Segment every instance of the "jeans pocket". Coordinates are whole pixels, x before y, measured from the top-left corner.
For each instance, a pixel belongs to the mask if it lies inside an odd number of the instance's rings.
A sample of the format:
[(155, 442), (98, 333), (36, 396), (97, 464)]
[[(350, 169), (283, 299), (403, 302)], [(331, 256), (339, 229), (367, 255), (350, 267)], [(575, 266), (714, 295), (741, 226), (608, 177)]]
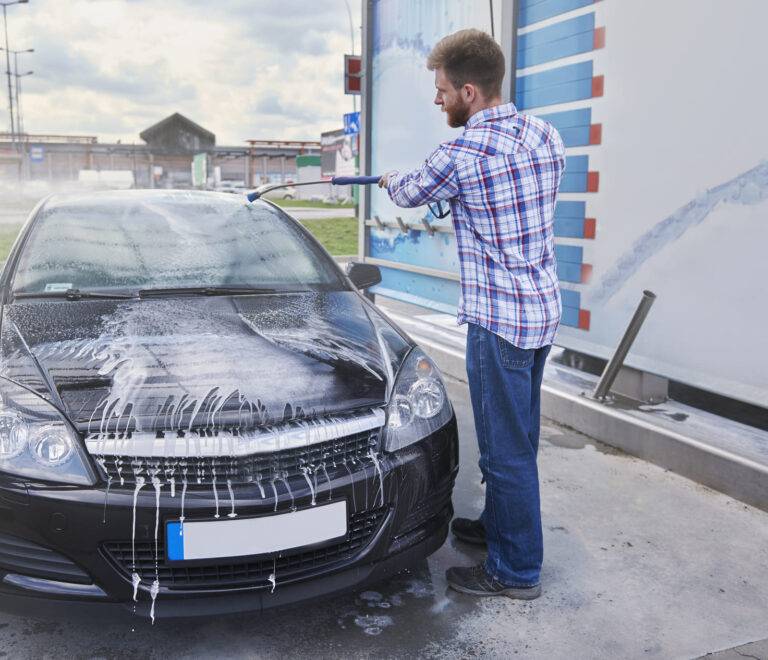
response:
[(507, 369), (520, 369), (529, 368), (533, 365), (535, 353), (535, 349), (523, 349), (515, 346), (498, 335), (496, 337), (500, 355), (500, 361), (503, 367)]

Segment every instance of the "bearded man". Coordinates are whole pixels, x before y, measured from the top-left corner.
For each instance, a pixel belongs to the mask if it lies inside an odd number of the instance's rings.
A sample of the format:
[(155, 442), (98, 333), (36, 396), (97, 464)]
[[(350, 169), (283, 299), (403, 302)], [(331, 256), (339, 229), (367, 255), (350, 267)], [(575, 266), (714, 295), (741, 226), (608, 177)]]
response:
[(419, 168), (406, 173), (390, 172), (378, 181), (396, 205), (409, 208), (446, 200), (450, 203), (460, 263), (461, 293), (458, 309), (458, 323), (468, 323), (466, 365), (480, 453), (479, 465), (486, 485), (485, 506), (479, 520), (456, 518), (450, 526), (456, 538), (487, 547), (487, 560), (478, 566), (449, 568), (446, 575), (451, 588), (474, 595), (534, 599), (541, 595), (540, 576), (543, 552), (537, 458), (540, 424), (540, 392), (544, 365), (560, 320), (561, 304), (554, 253), (553, 218), (556, 199), (565, 163), (563, 142), (554, 127), (541, 119), (520, 114), (512, 103), (503, 103), (500, 93), (506, 65), (500, 47), (487, 33), (465, 29), (443, 38), (428, 55), (428, 69), (435, 72), (436, 103), (446, 115), (449, 126), (465, 129), (456, 139), (439, 145)]

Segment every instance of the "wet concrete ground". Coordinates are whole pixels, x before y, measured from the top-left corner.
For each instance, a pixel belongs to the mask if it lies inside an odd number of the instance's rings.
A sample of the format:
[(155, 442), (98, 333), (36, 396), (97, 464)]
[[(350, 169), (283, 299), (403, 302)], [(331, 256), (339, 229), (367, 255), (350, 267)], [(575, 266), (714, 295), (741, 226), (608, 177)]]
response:
[[(153, 628), (138, 620), (135, 625), (39, 621), (0, 614), (0, 655), (15, 658), (70, 657), (78, 658), (305, 657), (321, 658), (378, 657), (690, 658), (768, 638), (768, 515), (659, 468), (595, 444), (582, 435), (544, 421), (540, 463), (545, 534), (544, 595), (537, 601), (523, 603), (501, 598), (478, 600), (447, 590), (443, 571), (454, 564), (470, 565), (481, 560), (481, 551), (451, 540), (427, 560), (389, 582), (325, 602), (261, 616), (242, 616), (187, 622), (160, 622)], [(477, 453), (466, 385), (453, 381), (448, 386), (457, 411), (462, 442), (462, 465), (454, 498), (457, 514), (477, 516), (483, 504), (483, 492), (476, 465)]]

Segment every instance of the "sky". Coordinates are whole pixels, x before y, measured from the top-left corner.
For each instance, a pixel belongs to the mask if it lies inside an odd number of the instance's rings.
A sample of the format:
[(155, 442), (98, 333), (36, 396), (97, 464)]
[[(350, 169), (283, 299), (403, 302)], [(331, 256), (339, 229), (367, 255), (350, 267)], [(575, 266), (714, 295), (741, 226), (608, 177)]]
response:
[[(26, 133), (96, 135), (100, 142), (141, 142), (138, 133), (177, 110), (215, 134), (218, 145), (240, 145), (247, 139), (319, 139), (319, 133), (342, 127), (342, 114), (352, 111), (353, 99), (343, 93), (343, 55), (352, 49), (346, 0), (30, 0), (29, 4), (7, 8), (10, 49), (35, 48), (35, 53), (21, 55), (19, 71), (34, 70), (34, 75), (22, 79), (21, 105)], [(360, 52), (361, 0), (348, 0), (352, 13), (356, 53)], [(0, 131), (9, 127), (5, 79), (0, 92)]]

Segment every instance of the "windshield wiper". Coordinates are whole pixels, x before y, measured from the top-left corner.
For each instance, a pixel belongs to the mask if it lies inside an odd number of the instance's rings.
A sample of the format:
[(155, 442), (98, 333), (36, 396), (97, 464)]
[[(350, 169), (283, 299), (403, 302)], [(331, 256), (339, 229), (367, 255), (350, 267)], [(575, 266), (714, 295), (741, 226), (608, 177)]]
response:
[(17, 292), (12, 293), (14, 299), (43, 298), (65, 298), (68, 300), (78, 300), (86, 298), (93, 299), (129, 299), (138, 297), (135, 293), (121, 292), (84, 291), (74, 288), (61, 291)]
[(262, 287), (240, 286), (201, 286), (199, 287), (182, 287), (141, 289), (138, 293), (140, 297), (151, 297), (156, 296), (160, 297), (168, 295), (183, 294), (206, 296), (229, 295), (267, 294), (278, 292), (278, 289)]

